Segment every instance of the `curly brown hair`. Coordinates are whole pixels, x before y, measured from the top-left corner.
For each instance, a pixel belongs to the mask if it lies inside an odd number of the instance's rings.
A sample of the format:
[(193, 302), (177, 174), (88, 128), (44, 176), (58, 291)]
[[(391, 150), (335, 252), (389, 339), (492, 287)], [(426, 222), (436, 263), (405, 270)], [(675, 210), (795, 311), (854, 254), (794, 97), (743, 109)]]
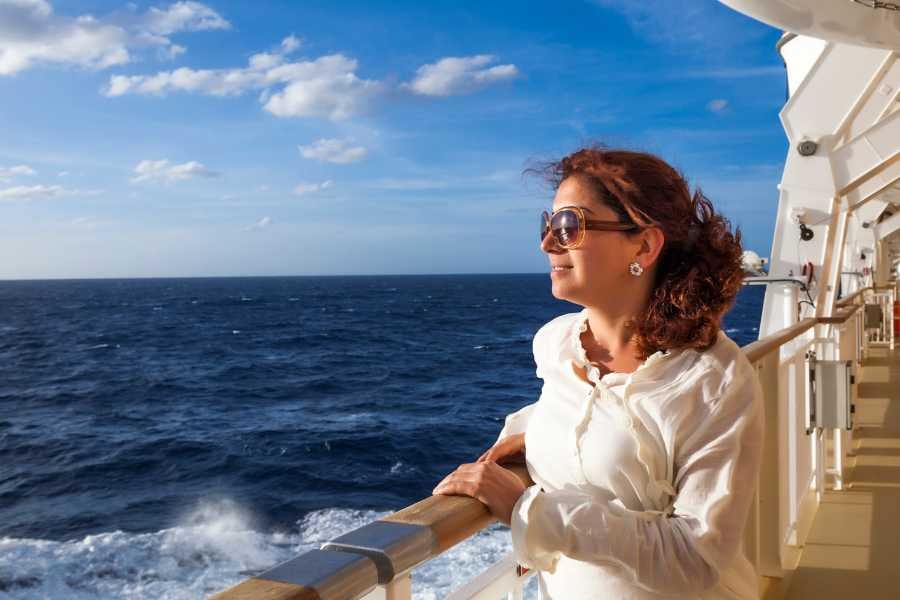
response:
[(658, 350), (682, 348), (708, 349), (715, 343), (723, 316), (731, 307), (742, 285), (743, 277), (741, 233), (738, 227), (732, 234), (730, 222), (716, 211), (698, 186), (692, 195), (687, 182), (681, 173), (662, 159), (650, 153), (608, 148), (598, 144), (575, 151), (561, 159), (525, 171), (543, 175), (557, 189), (565, 178), (576, 176), (595, 190), (602, 203), (616, 212), (622, 221), (661, 228), (666, 238), (658, 259), (653, 289), (645, 311), (629, 322), (640, 358), (644, 360)]

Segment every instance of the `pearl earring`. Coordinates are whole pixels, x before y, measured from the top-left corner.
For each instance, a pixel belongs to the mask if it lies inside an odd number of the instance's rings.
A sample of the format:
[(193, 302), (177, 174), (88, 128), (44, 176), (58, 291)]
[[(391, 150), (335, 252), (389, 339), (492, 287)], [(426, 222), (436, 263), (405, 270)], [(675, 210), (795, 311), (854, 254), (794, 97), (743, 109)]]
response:
[(629, 272), (636, 277), (640, 276), (643, 272), (643, 267), (636, 261), (629, 264)]

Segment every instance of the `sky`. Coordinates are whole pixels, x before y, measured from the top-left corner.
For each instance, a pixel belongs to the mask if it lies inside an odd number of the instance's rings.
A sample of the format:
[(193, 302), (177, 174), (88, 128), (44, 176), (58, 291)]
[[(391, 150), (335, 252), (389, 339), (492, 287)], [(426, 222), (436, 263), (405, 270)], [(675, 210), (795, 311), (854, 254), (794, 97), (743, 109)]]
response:
[(552, 204), (553, 189), (523, 170), (593, 143), (656, 153), (680, 170), (741, 231), (744, 247), (768, 257), (787, 142), (777, 116), (786, 99), (785, 68), (774, 46), (782, 33), (711, 0), (609, 0), (540, 2), (272, 1), (147, 2), (0, 0), (0, 279), (294, 275), (546, 272), (548, 262), (538, 245), (538, 213)]

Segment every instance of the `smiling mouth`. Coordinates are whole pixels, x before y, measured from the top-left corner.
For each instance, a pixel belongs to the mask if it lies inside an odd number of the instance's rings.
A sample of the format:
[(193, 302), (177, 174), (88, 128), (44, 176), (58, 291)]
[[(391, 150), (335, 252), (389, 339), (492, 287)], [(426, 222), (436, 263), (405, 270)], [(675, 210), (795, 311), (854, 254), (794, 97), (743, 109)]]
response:
[(552, 267), (551, 268), (551, 272), (559, 272), (569, 270), (573, 268), (569, 266), (554, 266)]

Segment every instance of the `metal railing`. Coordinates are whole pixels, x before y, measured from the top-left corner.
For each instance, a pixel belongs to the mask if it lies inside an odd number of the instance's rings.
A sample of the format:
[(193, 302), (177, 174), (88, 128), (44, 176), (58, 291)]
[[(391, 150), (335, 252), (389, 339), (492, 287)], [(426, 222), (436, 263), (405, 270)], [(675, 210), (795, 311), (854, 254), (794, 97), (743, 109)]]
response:
[[(793, 570), (830, 475), (835, 489), (842, 488), (844, 460), (851, 445), (852, 431), (815, 428), (808, 434), (810, 420), (806, 353), (812, 348), (820, 357), (852, 361), (854, 373), (871, 343), (863, 328), (864, 303), (886, 304), (896, 298), (896, 286), (867, 287), (836, 303), (836, 312), (830, 317), (804, 319), (741, 348), (757, 371), (766, 402), (766, 437), (761, 470), (745, 533), (745, 551), (766, 585), (769, 578), (780, 579)], [(412, 596), (412, 570), (497, 521), (482, 503), (468, 496), (430, 496), (402, 510), (343, 535), (214, 596), (215, 600), (243, 600), (262, 598), (269, 600), (345, 600), (360, 599), (409, 600)], [(535, 573), (518, 566), (510, 553), (448, 596), (451, 600), (486, 599), (521, 600), (526, 580)], [(509, 466), (527, 486), (532, 483), (523, 465)], [(893, 341), (892, 310), (885, 310), (885, 334)], [(826, 451), (826, 435), (833, 435), (831, 456)]]

